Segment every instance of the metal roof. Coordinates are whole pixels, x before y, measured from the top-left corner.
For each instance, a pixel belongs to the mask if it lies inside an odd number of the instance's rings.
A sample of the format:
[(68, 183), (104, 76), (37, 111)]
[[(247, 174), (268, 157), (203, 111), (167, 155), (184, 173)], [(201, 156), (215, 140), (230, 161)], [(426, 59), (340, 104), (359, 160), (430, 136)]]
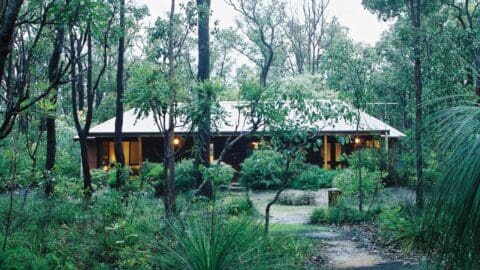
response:
[[(225, 113), (224, 120), (217, 124), (216, 131), (221, 134), (231, 134), (235, 132), (248, 132), (251, 127), (243, 114), (239, 114), (238, 106), (242, 103), (237, 101), (228, 101), (219, 103)], [(145, 117), (137, 118), (134, 108), (124, 112), (123, 127), (122, 131), (125, 136), (154, 136), (159, 134), (159, 130), (156, 124), (152, 113)], [(378, 134), (396, 138), (405, 136), (405, 134), (376, 118), (362, 111), (359, 127), (359, 132), (363, 134)], [(356, 121), (340, 120), (334, 122), (328, 122), (318, 123), (314, 126), (320, 126), (319, 134), (356, 134)], [(113, 136), (115, 129), (115, 117), (90, 129), (89, 137)], [(189, 133), (191, 130), (190, 126), (181, 125), (181, 119), (177, 119), (176, 133)]]

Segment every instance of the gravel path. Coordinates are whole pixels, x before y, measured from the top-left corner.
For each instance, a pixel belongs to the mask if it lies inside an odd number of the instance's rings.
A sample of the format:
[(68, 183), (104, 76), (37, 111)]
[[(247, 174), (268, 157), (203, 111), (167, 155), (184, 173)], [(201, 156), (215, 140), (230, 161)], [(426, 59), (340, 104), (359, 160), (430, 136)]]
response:
[[(314, 260), (319, 262), (314, 267), (318, 269), (376, 269), (380, 270), (411, 269), (422, 269), (417, 265), (418, 260), (402, 260), (393, 258), (393, 256), (388, 256), (378, 249), (370, 241), (365, 230), (358, 226), (346, 226), (344, 227), (334, 227), (329, 231), (322, 230), (305, 233), (304, 236), (318, 239), (321, 243), (320, 253)], [(293, 206), (273, 205), (271, 211), (271, 220), (272, 224), (306, 224), (313, 210), (318, 207), (327, 208), (327, 194), (326, 190), (320, 190), (315, 193), (316, 206)], [(262, 192), (260, 193), (252, 193), (251, 198), (255, 207), (260, 214), (264, 214), (266, 204), (273, 198), (275, 193), (271, 192)], [(287, 190), (284, 192), (297, 193), (303, 191), (291, 190)]]

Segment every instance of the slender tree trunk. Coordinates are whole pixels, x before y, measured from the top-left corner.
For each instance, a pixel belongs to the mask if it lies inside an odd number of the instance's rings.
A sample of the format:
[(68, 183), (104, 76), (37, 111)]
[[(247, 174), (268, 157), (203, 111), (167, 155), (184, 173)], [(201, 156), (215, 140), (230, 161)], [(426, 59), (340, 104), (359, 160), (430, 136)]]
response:
[(421, 30), (421, 0), (410, 0), (411, 13), (412, 19), (412, 24), (415, 31), (414, 48), (414, 73), (416, 114), (415, 119), (415, 143), (416, 165), (416, 176), (417, 180), (416, 189), (416, 204), (418, 208), (423, 208), (424, 204), (424, 190), (423, 167), (422, 135), (423, 123), (422, 96), (423, 97), (422, 69), (421, 54), (421, 44), (420, 46), (421, 39), (419, 35)]
[(269, 230), (270, 216), (270, 211), (272, 206), (278, 201), (279, 197), (284, 190), (285, 190), (288, 185), (289, 180), (290, 176), (290, 158), (288, 158), (283, 172), (282, 179), (282, 187), (277, 191), (273, 200), (268, 203), (265, 210), (265, 222), (264, 229), (265, 235), (268, 235)]
[(169, 22), (168, 37), (168, 80), (170, 93), (168, 109), (168, 131), (167, 129), (165, 156), (165, 164), (168, 168), (166, 178), (165, 176), (164, 200), (166, 215), (168, 217), (175, 215), (176, 210), (175, 199), (176, 201), (175, 184), (175, 152), (174, 147), (175, 125), (175, 114), (176, 86), (174, 81), (175, 77), (174, 52), (174, 36), (173, 32), (175, 9), (175, 0), (171, 0), (171, 5)]
[(167, 138), (168, 138), (167, 145), (167, 152), (166, 150), (167, 158), (168, 174), (166, 178), (167, 184), (166, 182), (165, 189), (166, 192), (165, 197), (166, 202), (168, 202), (167, 206), (167, 210), (166, 212), (167, 216), (171, 216), (175, 215), (176, 211), (176, 204), (175, 175), (175, 155), (174, 142), (175, 132), (173, 127), (174, 123), (174, 105), (171, 103), (169, 111), (169, 123), (170, 129), (169, 127)]
[[(117, 76), (116, 80), (117, 86), (116, 108), (115, 131), (115, 153), (117, 161), (121, 168), (125, 167), (125, 162), (122, 144), (123, 136), (122, 137), (123, 116), (124, 106), (123, 102), (124, 96), (124, 62), (125, 40), (124, 36), (125, 34), (125, 0), (120, 0), (120, 25), (121, 31), (118, 43), (118, 55)], [(117, 170), (116, 181), (117, 188), (120, 188), (122, 186), (125, 179), (122, 179), (123, 175), (121, 170)]]
[(88, 152), (87, 138), (86, 134), (82, 133), (79, 137), (79, 141), (81, 153), (82, 172), (83, 176), (83, 185), (85, 198), (89, 199), (91, 196), (93, 192), (92, 182), (91, 177), (89, 165)]
[[(56, 107), (58, 86), (54, 91), (53, 96), (50, 100), (55, 107), (50, 111), (48, 113), (46, 120), (46, 153), (45, 168), (46, 172), (45, 181), (45, 192), (48, 197), (54, 191), (54, 187), (51, 178), (51, 173), (54, 168), (55, 164), (56, 156)], [(64, 31), (63, 27), (59, 27), (55, 30), (57, 32), (54, 44), (54, 50), (50, 59), (49, 68), (49, 80), (51, 84), (55, 83), (59, 74), (59, 67), (60, 61), (64, 40)]]
[[(202, 185), (203, 180), (200, 170), (200, 166), (210, 167), (210, 159), (211, 123), (211, 111), (212, 97), (209, 89), (205, 86), (198, 88), (201, 90), (198, 94), (199, 103), (201, 115), (198, 125), (198, 132), (196, 138), (197, 151), (194, 164), (195, 170), (195, 176), (197, 188), (201, 187), (199, 191), (199, 194), (213, 199), (213, 186), (210, 181)], [(199, 56), (197, 80), (202, 83), (208, 80), (210, 76), (210, 61), (209, 26), (210, 0), (197, 0), (198, 18), (198, 54)]]
[(2, 81), (5, 69), (5, 64), (8, 56), (10, 52), (10, 44), (13, 38), (13, 35), (16, 25), (17, 18), (24, 0), (9, 0), (4, 12), (0, 16), (2, 16), (1, 20), (0, 29), (0, 81)]
[[(85, 101), (85, 94), (84, 77), (83, 75), (84, 69), (82, 61), (77, 61), (78, 69), (77, 91), (78, 93), (78, 110), (83, 112), (85, 105), (84, 106)], [(81, 59), (82, 57), (82, 51), (79, 49), (77, 51), (77, 59)], [(78, 38), (77, 43), (77, 48), (82, 48), (82, 40)]]

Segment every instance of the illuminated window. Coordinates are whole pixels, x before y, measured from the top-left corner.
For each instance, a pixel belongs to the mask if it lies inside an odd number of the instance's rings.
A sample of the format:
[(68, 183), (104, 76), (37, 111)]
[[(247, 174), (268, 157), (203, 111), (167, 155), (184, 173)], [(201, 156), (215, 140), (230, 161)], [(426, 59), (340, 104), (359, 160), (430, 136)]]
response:
[[(122, 142), (122, 146), (124, 157), (125, 164), (129, 166), (139, 166), (141, 162), (141, 146), (139, 141), (126, 141)], [(104, 170), (108, 170), (111, 163), (115, 163), (117, 161), (115, 153), (115, 144), (112, 140), (108, 142), (102, 142), (102, 161), (101, 165)]]
[(210, 146), (210, 151), (209, 156), (210, 162), (213, 162), (215, 157), (214, 156), (214, 143), (211, 143)]

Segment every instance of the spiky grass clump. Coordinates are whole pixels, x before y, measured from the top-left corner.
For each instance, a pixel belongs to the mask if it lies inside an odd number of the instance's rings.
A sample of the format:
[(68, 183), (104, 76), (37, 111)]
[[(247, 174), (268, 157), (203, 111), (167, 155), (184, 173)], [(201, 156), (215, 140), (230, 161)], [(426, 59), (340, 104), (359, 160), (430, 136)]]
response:
[(442, 136), (439, 149), (441, 154), (442, 174), (442, 179), (431, 203), (435, 211), (431, 216), (430, 223), (432, 239), (439, 239), (439, 250), (445, 261), (453, 267), (459, 269), (473, 269), (480, 265), (480, 144), (480, 105), (473, 102), (443, 110), (435, 119), (437, 130)]

